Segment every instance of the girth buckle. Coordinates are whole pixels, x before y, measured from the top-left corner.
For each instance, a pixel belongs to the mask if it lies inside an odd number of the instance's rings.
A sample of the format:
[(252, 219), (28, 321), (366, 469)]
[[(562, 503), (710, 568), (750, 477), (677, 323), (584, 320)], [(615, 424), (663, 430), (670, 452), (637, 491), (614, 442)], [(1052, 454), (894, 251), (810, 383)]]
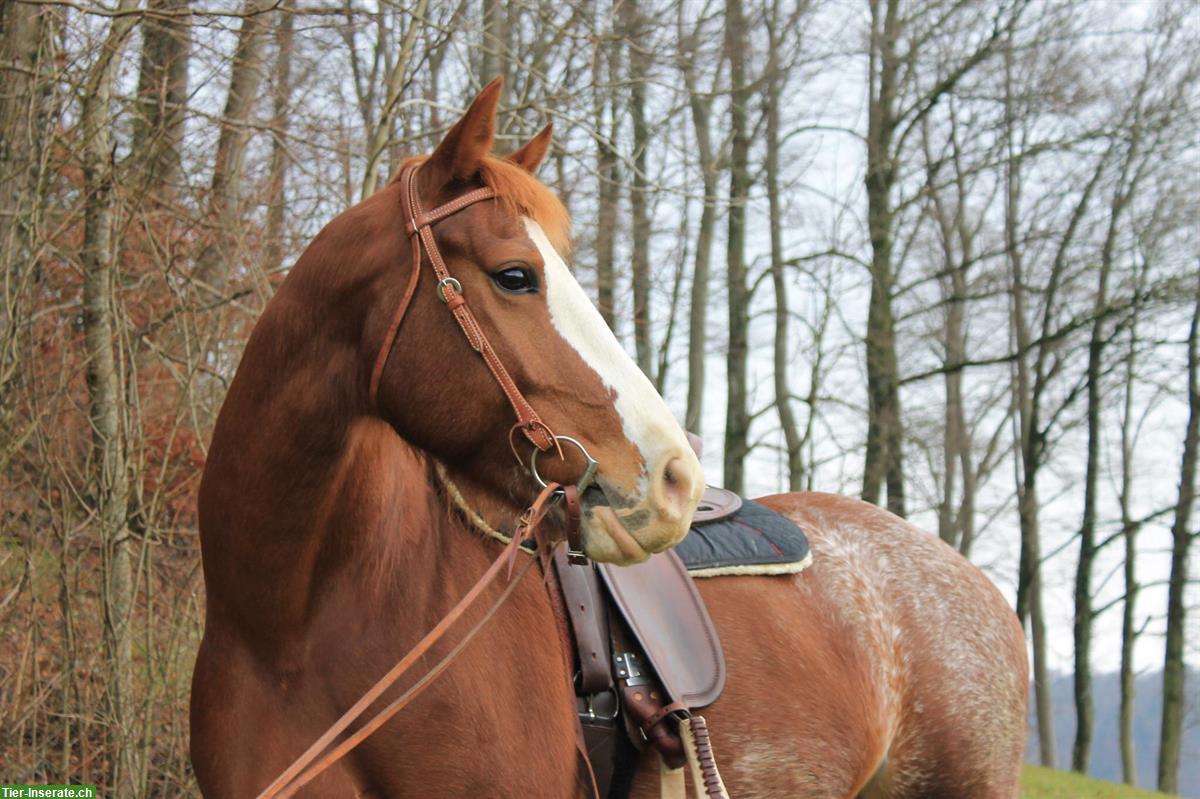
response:
[[(584, 709), (579, 710), (578, 714), (581, 722), (586, 725), (594, 725), (601, 724), (610, 726), (614, 724), (620, 713), (620, 701), (615, 687), (610, 687), (600, 693), (577, 697), (584, 703)], [(603, 710), (597, 711), (595, 704), (597, 697), (611, 697), (611, 713), (605, 714)]]

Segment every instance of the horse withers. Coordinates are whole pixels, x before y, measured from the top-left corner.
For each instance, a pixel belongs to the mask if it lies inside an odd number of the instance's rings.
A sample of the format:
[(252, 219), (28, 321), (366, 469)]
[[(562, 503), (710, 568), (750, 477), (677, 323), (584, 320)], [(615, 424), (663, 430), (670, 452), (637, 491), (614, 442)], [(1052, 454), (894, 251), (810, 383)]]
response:
[[(491, 155), (500, 82), (488, 85), (431, 156), (414, 160), (414, 190), (429, 209), (486, 186), (494, 194), (432, 225), (451, 284), (429, 272), (419, 248), (413, 252), (398, 181), (338, 216), (311, 242), (257, 322), (218, 419), (200, 491), (200, 528), (207, 599), (205, 631), (193, 677), (191, 752), (200, 789), (208, 797), (256, 796), (453, 607), (501, 551), (476, 522), (511, 530), (538, 490), (527, 466), (538, 436), (512, 434), (517, 401), (446, 300), (462, 296), (510, 383), (548, 431), (573, 438), (599, 465), (578, 512), (584, 552), (597, 561), (634, 564), (683, 538), (704, 485), (699, 463), (665, 404), (622, 349), (566, 266), (568, 215), (552, 193), (532, 176), (550, 145), (550, 127), (504, 159)], [(724, 695), (705, 712), (726, 785), (732, 797), (1015, 797), (1024, 745), (1027, 675), (1023, 634), (1003, 598), (981, 573), (939, 540), (874, 506), (829, 494), (788, 494), (759, 500), (806, 528), (815, 563), (800, 575), (715, 577), (697, 583), (724, 642), (728, 673)], [(300, 791), (310, 797), (567, 797), (587, 795), (575, 755), (575, 704), (547, 592), (526, 579), (447, 671), (403, 712)], [(544, 479), (573, 484), (585, 464), (573, 446), (544, 453), (537, 465)], [(660, 790), (656, 756), (644, 757), (632, 795), (653, 796)], [(430, 665), (455, 644), (446, 639), (428, 653)]]

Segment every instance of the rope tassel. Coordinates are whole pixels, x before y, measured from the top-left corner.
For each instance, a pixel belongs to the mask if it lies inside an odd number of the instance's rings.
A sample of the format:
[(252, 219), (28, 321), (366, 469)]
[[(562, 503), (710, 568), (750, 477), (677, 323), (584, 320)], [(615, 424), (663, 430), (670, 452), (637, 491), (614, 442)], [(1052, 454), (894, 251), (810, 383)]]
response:
[[(702, 716), (693, 715), (688, 718), (688, 724), (680, 724), (680, 735), (683, 741), (687, 760), (687, 768), (693, 787), (693, 796), (697, 799), (730, 799), (717, 767), (706, 722)], [(661, 763), (660, 770), (662, 799), (686, 799), (684, 768), (670, 769)]]
[(693, 781), (694, 793), (697, 799), (730, 799), (717, 767), (706, 720), (702, 716), (692, 715), (689, 719), (689, 723), (681, 728), (690, 771)]

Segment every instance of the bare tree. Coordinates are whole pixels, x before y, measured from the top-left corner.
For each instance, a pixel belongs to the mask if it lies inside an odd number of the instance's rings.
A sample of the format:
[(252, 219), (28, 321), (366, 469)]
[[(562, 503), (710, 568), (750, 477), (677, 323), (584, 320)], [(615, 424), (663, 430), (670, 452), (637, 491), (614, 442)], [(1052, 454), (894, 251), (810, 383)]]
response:
[(51, 144), (49, 117), (43, 106), (47, 87), (46, 73), (51, 62), (55, 26), (50, 13), (30, 4), (11, 3), (0, 6), (0, 273), (5, 277), (0, 283), (0, 440), (0, 470), (35, 429), (28, 422), (17, 427), (14, 391), (10, 387), (21, 379), (23, 355), (29, 332), (26, 324), (37, 273), (32, 255), (41, 203), (39, 185)]
[(293, 78), (292, 65), (294, 42), (294, 14), (290, 2), (283, 5), (276, 22), (275, 35), (277, 53), (271, 92), (273, 115), (271, 153), (266, 192), (268, 206), (264, 273), (282, 268), (286, 201), (285, 200), (286, 178), (289, 156), (287, 146)]
[[(402, 93), (411, 77), (410, 68), (416, 47), (418, 34), (421, 29), (428, 6), (428, 0), (417, 0), (402, 36), (398, 52), (389, 58), (392, 62), (386, 77), (386, 91), (383, 100), (383, 107), (369, 133), (366, 164), (360, 197), (365, 198), (374, 193), (378, 184), (381, 160), (387, 150)], [(387, 47), (382, 35), (377, 43), (379, 47)]]
[(686, 429), (699, 433), (701, 428), (708, 336), (709, 273), (715, 225), (719, 170), (719, 157), (713, 142), (711, 108), (713, 92), (700, 89), (697, 71), (702, 35), (702, 19), (690, 30), (686, 30), (683, 15), (684, 3), (679, 6), (678, 36), (679, 40), (678, 64), (683, 76), (694, 133), (702, 185), (702, 211), (697, 229), (689, 308), (688, 368), (688, 388), (685, 421)]
[(786, 95), (785, 87), (792, 64), (790, 54), (785, 53), (787, 31), (799, 29), (796, 22), (803, 10), (803, 5), (798, 5), (792, 18), (783, 18), (778, 0), (772, 0), (767, 11), (768, 51), (770, 55), (767, 63), (763, 100), (766, 123), (766, 147), (764, 171), (769, 211), (770, 265), (775, 301), (775, 328), (773, 362), (775, 406), (784, 436), (787, 462), (788, 486), (789, 490), (802, 490), (805, 481), (804, 442), (793, 407), (793, 399), (789, 376), (791, 369), (788, 349), (791, 343), (783, 235), (783, 215), (780, 180), (780, 152), (782, 141), (780, 105)]
[(1184, 436), (1180, 470), (1179, 488), (1171, 531), (1172, 539), (1163, 676), (1163, 706), (1157, 773), (1157, 786), (1160, 791), (1177, 794), (1186, 697), (1185, 688), (1186, 672), (1183, 654), (1186, 617), (1184, 595), (1188, 577), (1188, 561), (1191, 543), (1195, 535), (1191, 527), (1191, 519), (1195, 498), (1198, 454), (1200, 450), (1200, 270), (1198, 270), (1194, 305), (1187, 340), (1188, 419)]
[(142, 165), (144, 187), (154, 196), (165, 199), (178, 180), (181, 168), (182, 138), (188, 90), (188, 69), (191, 44), (190, 25), (182, 13), (189, 9), (190, 0), (150, 0), (148, 10), (164, 12), (162, 17), (149, 16), (142, 25), (143, 36), (138, 87), (138, 109), (134, 121), (132, 149)]
[[(962, 364), (967, 360), (969, 347), (967, 317), (970, 300), (972, 271), (980, 267), (976, 251), (976, 241), (982, 221), (970, 219), (971, 178), (976, 169), (966, 163), (957, 100), (951, 96), (946, 103), (946, 152), (935, 153), (929, 116), (922, 123), (922, 142), (927, 173), (928, 212), (934, 219), (941, 258), (936, 263), (944, 311), (942, 327), (944, 401), (942, 448), (942, 488), (938, 508), (938, 533), (941, 538), (965, 554), (970, 553), (975, 537), (976, 491), (982, 469), (976, 467), (973, 426), (968, 424)], [(944, 169), (952, 172), (943, 178)]]
[[(596, 10), (596, 43), (593, 49), (593, 108), (597, 153), (598, 202), (595, 247), (597, 291), (597, 305), (602, 316), (610, 328), (615, 328), (615, 301), (616, 279), (615, 255), (618, 220), (617, 210), (620, 196), (620, 177), (616, 145), (619, 129), (619, 123), (615, 107), (616, 100), (611, 88), (618, 84), (621, 42), (613, 33), (604, 31), (605, 24), (598, 4)], [(611, 30), (611, 14), (606, 24)]]
[[(865, 140), (867, 166), (865, 180), (868, 225), (871, 244), (871, 293), (867, 319), (866, 356), (869, 409), (862, 498), (877, 504), (886, 483), (888, 509), (904, 517), (903, 421), (901, 413), (893, 299), (895, 276), (894, 249), (897, 219), (896, 193), (908, 139), (929, 112), (967, 76), (994, 53), (1003, 36), (1018, 21), (1025, 0), (997, 9), (989, 29), (979, 44), (949, 62), (932, 64), (933, 79), (914, 83), (923, 72), (910, 68), (924, 42), (947, 30), (958, 30), (973, 23), (973, 8), (959, 4), (932, 4), (916, 14), (902, 13), (900, 0), (870, 0), (868, 129)], [(907, 36), (909, 49), (901, 49)]]
[(133, 643), (130, 625), (133, 603), (133, 541), (127, 522), (130, 492), (121, 422), (124, 411), (123, 379), (114, 349), (119, 321), (114, 280), (115, 273), (113, 231), (115, 176), (113, 172), (110, 105), (121, 54), (138, 19), (132, 13), (138, 0), (122, 0), (95, 60), (88, 73), (80, 119), (84, 150), (84, 171), (83, 320), (86, 342), (89, 409), (94, 454), (92, 484), (95, 511), (103, 553), (104, 637), (109, 674), (106, 689), (107, 719), (113, 740), (110, 783), (117, 791), (136, 796), (142, 766), (135, 758), (136, 699), (133, 695)]
[(1121, 538), (1124, 546), (1122, 570), (1124, 589), (1122, 609), (1120, 672), (1119, 743), (1123, 779), (1126, 784), (1137, 785), (1136, 747), (1134, 729), (1136, 682), (1134, 670), (1134, 648), (1137, 636), (1137, 601), (1140, 589), (1137, 574), (1137, 538), (1141, 525), (1134, 517), (1132, 505), (1135, 464), (1135, 445), (1140, 422), (1135, 419), (1135, 389), (1137, 381), (1137, 357), (1140, 344), (1138, 323), (1143, 303), (1145, 284), (1149, 269), (1146, 263), (1136, 270), (1134, 282), (1134, 304), (1130, 311), (1127, 354), (1125, 358), (1120, 431), (1120, 457), (1121, 467), (1118, 499), (1120, 507)]
[(621, 4), (622, 34), (627, 41), (628, 53), (629, 112), (631, 120), (633, 149), (630, 195), (631, 229), (632, 236), (631, 269), (633, 296), (633, 324), (636, 361), (643, 372), (652, 377), (654, 373), (654, 350), (650, 312), (650, 243), (651, 223), (648, 208), (648, 192), (647, 159), (650, 133), (646, 117), (646, 95), (650, 74), (651, 57), (648, 21), (637, 0), (624, 0)]
[(750, 290), (747, 285), (745, 255), (746, 216), (751, 182), (748, 113), (753, 88), (746, 70), (746, 62), (750, 51), (748, 26), (741, 0), (726, 0), (725, 54), (730, 70), (730, 119), (729, 198), (726, 263), (726, 276), (728, 315), (728, 347), (726, 357), (727, 393), (724, 444), (724, 484), (731, 492), (744, 493), (744, 460), (749, 450), (748, 440), (750, 420), (747, 405), (747, 364)]
[(1139, 163), (1142, 130), (1135, 124), (1110, 203), (1107, 232), (1100, 251), (1086, 374), (1087, 396), (1087, 458), (1084, 485), (1084, 505), (1079, 537), (1079, 558), (1076, 571), (1074, 635), (1075, 639), (1074, 680), (1076, 712), (1076, 734), (1072, 752), (1072, 769), (1087, 774), (1090, 757), (1094, 711), (1091, 687), (1091, 643), (1094, 614), (1092, 606), (1092, 569), (1097, 552), (1096, 533), (1096, 511), (1100, 464), (1100, 440), (1102, 433), (1103, 380), (1105, 369), (1105, 351), (1110, 335), (1106, 324), (1110, 277), (1113, 271), (1118, 237), (1123, 213), (1130, 203), (1144, 170), (1145, 162)]
[(250, 122), (263, 72), (263, 60), (267, 37), (267, 21), (264, 13), (270, 0), (246, 0), (231, 66), (230, 79), (209, 191), (208, 210), (211, 240), (197, 258), (192, 274), (192, 280), (210, 292), (219, 292), (232, 269), (238, 235), (240, 206), (239, 202), (246, 148), (250, 138)]

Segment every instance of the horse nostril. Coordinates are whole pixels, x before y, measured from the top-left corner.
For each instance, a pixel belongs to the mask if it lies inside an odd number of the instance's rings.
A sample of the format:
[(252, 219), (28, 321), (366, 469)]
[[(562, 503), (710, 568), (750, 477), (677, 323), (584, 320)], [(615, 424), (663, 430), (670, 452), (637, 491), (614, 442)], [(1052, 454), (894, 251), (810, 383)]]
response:
[(688, 461), (681, 457), (677, 456), (668, 459), (659, 472), (659, 497), (662, 504), (662, 510), (668, 516), (681, 516), (686, 513), (694, 500), (693, 493), (698, 475), (694, 477)]

